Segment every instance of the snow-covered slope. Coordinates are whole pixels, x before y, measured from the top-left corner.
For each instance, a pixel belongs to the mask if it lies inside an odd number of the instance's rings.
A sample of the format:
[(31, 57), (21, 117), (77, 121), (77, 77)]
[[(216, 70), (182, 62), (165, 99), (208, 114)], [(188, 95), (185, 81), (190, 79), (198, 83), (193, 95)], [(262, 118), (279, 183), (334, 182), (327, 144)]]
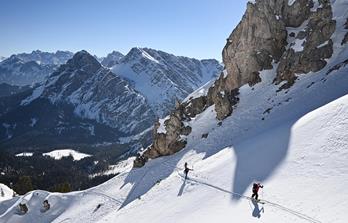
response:
[[(160, 158), (147, 163), (144, 168), (136, 169), (122, 173), (104, 184), (85, 191), (63, 194), (34, 191), (3, 205), (7, 205), (8, 209), (0, 214), (0, 221), (7, 222), (138, 222), (140, 218), (142, 222), (229, 222), (232, 220), (238, 222), (345, 222), (347, 215), (344, 208), (348, 205), (348, 197), (343, 193), (348, 177), (347, 157), (348, 135), (348, 94), (329, 103), (325, 104), (342, 94), (348, 93), (344, 88), (342, 81), (347, 81), (346, 77), (338, 72), (328, 78), (325, 83), (319, 82), (313, 89), (298, 94), (284, 106), (269, 114), (267, 119), (263, 121), (258, 117), (257, 124), (258, 128), (253, 128), (254, 117), (251, 113), (230, 117), (222, 126), (218, 127), (212, 110), (208, 110), (197, 118), (194, 125), (202, 131), (211, 130), (207, 139), (201, 139), (199, 130), (190, 136), (188, 148), (172, 156)], [(250, 183), (254, 180), (260, 180), (265, 186), (261, 196), (267, 203), (263, 205), (254, 203), (243, 196), (250, 196)], [(194, 169), (185, 183), (179, 174), (184, 162), (188, 162)], [(18, 202), (27, 203), (30, 211), (24, 215), (16, 215)], [(261, 84), (255, 91), (244, 89), (243, 99), (251, 99), (262, 88)], [(52, 208), (46, 212), (40, 212), (43, 199), (48, 199)], [(283, 112), (296, 104), (298, 105), (296, 110), (283, 116)], [(318, 93), (331, 90), (330, 94), (323, 98)], [(262, 105), (255, 105), (251, 112), (261, 109)], [(299, 106), (309, 98), (313, 99), (304, 106)], [(240, 131), (244, 132), (241, 138), (236, 138)], [(242, 123), (246, 123), (241, 130), (237, 128)], [(239, 112), (244, 113), (242, 108)]]
[(146, 48), (135, 47), (131, 49), (129, 53), (119, 60), (119, 63), (112, 67), (113, 72), (125, 78), (130, 81), (135, 89), (145, 95), (151, 106), (158, 116), (161, 117), (169, 112), (168, 111), (174, 108), (175, 99), (181, 100), (200, 86), (215, 77), (221, 72), (222, 68), (221, 64), (216, 60), (212, 59), (206, 60), (199, 60), (191, 58), (173, 55), (162, 51)]
[(48, 156), (49, 156), (55, 159), (62, 159), (63, 157), (72, 156), (74, 160), (80, 160), (87, 157), (90, 157), (91, 155), (83, 153), (70, 149), (64, 149), (60, 150), (55, 150), (45, 153), (44, 153), (41, 155)]
[[(0, 221), (9, 222), (143, 222), (261, 222), (335, 222), (342, 223), (347, 221), (348, 195), (345, 191), (348, 180), (348, 86), (348, 46), (340, 43), (348, 31), (343, 27), (348, 14), (347, 0), (331, 0), (336, 29), (331, 38), (333, 45), (333, 53), (324, 68), (319, 71), (299, 75), (289, 88), (282, 90), (272, 82), (276, 78), (277, 63), (273, 63), (272, 69), (260, 71), (260, 80), (252, 86), (244, 85), (239, 89), (239, 102), (234, 106), (232, 115), (228, 116), (221, 121), (216, 120), (215, 104), (184, 123), (192, 128), (191, 133), (186, 137), (187, 143), (184, 149), (172, 155), (150, 160), (141, 168), (130, 169), (131, 162), (124, 167), (124, 172), (103, 184), (88, 190), (64, 194), (35, 191), (1, 204)], [(265, 204), (250, 201), (251, 186), (254, 181), (261, 181), (264, 186), (259, 195)], [(184, 181), (181, 175), (185, 161), (193, 169), (188, 180)], [(19, 202), (27, 203), (29, 210), (24, 216), (16, 214)], [(41, 213), (43, 199), (48, 199), (51, 204), (51, 210)], [(206, 93), (211, 82), (187, 98)]]
[[(348, 176), (348, 166), (345, 162), (348, 158), (348, 87), (348, 66), (343, 66), (327, 74), (330, 69), (348, 56), (348, 47), (336, 45), (334, 58), (323, 71), (302, 75), (288, 91), (277, 92), (278, 88), (272, 84), (275, 69), (263, 71), (261, 75), (263, 81), (252, 88), (246, 85), (240, 89), (240, 101), (232, 116), (226, 118), (220, 127), (215, 117), (214, 106), (209, 108), (189, 123), (194, 131), (188, 136), (188, 143), (185, 149), (171, 156), (159, 158), (149, 162), (142, 168), (124, 172), (104, 184), (85, 191), (64, 194), (35, 191), (1, 204), (6, 206), (0, 216), (2, 222), (140, 222), (183, 222), (234, 222), (345, 222), (347, 217), (345, 208), (348, 204), (348, 196), (344, 193)], [(250, 196), (251, 183), (256, 180), (266, 185), (260, 195), (266, 201), (264, 205), (254, 203), (244, 196)], [(191, 179), (186, 182), (178, 175), (181, 171), (185, 161), (195, 170), (190, 174)], [(18, 202), (28, 203), (29, 211), (26, 215), (16, 215)], [(52, 208), (46, 212), (40, 212), (43, 199), (48, 199)], [(200, 136), (204, 133), (210, 133), (206, 139)]]
[(11, 199), (13, 196), (13, 190), (11, 189), (7, 186), (1, 183), (0, 184), (0, 202)]

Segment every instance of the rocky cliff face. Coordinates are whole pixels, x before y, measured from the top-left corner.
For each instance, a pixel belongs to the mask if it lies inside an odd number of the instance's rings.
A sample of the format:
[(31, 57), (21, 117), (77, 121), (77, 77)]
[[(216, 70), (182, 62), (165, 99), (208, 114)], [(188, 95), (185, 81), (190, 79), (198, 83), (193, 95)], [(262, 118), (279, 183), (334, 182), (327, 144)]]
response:
[[(162, 126), (168, 132), (155, 131), (153, 144), (135, 160), (134, 166), (138, 167), (144, 165), (146, 160), (170, 154), (184, 148), (185, 142), (182, 131), (185, 121), (199, 114), (211, 105), (215, 106), (217, 119), (222, 120), (233, 113), (233, 107), (238, 105), (238, 88), (245, 84), (252, 86), (261, 81), (260, 71), (277, 66), (274, 84), (279, 85), (279, 90), (287, 89), (295, 83), (297, 76), (305, 73), (318, 71), (325, 67), (327, 59), (333, 55), (333, 44), (331, 37), (335, 30), (336, 24), (332, 17), (332, 8), (329, 0), (298, 0), (294, 1), (282, 0), (257, 0), (253, 3), (249, 2), (245, 13), (241, 21), (228, 38), (222, 53), (225, 69), (219, 78), (203, 89), (204, 94), (193, 94), (178, 107), (174, 113), (180, 113), (180, 116), (169, 116), (164, 123), (158, 122), (155, 126)], [(174, 129), (169, 125), (174, 119), (176, 124)]]
[(228, 74), (224, 82), (225, 86), (224, 88), (231, 89), (237, 88), (246, 83), (252, 85), (260, 81), (259, 71), (272, 68), (272, 62), (279, 63), (275, 83), (278, 84), (285, 80), (281, 87), (284, 88), (290, 87), (296, 80), (296, 74), (307, 73), (311, 71), (315, 72), (323, 68), (326, 64), (325, 59), (331, 57), (332, 53), (332, 41), (329, 40), (335, 29), (335, 22), (332, 18), (332, 12), (330, 1), (326, 0), (313, 1), (311, 0), (299, 0), (295, 1), (291, 4), (287, 1), (258, 1), (254, 4), (248, 3), (247, 10), (242, 20), (229, 37), (226, 45), (223, 50), (223, 60)]

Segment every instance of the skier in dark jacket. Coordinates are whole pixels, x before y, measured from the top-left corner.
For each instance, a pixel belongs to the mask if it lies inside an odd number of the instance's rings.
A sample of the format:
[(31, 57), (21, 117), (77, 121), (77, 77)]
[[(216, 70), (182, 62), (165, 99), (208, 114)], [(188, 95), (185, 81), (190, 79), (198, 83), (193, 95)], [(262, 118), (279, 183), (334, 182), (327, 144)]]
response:
[(189, 166), (186, 165), (188, 165), (186, 161), (184, 167), (185, 181), (187, 178), (188, 173), (190, 170), (194, 170), (187, 167)]
[(252, 194), (251, 198), (254, 198), (255, 196), (255, 200), (258, 200), (258, 192), (260, 188), (264, 188), (262, 187), (264, 186), (259, 183), (254, 183), (253, 186), (252, 190)]

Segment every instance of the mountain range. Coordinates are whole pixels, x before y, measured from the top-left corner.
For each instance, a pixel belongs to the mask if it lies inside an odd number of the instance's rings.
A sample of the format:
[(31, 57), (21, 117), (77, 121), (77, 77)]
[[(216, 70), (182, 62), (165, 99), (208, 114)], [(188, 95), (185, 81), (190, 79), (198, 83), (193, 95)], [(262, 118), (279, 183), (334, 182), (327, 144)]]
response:
[[(20, 151), (24, 149), (35, 150), (55, 146), (88, 146), (118, 144), (146, 145), (151, 139), (151, 125), (160, 117), (168, 113), (174, 106), (174, 98), (181, 100), (198, 87), (201, 83), (216, 76), (223, 69), (217, 60), (200, 60), (184, 57), (178, 57), (164, 52), (146, 48), (133, 48), (128, 54), (124, 56), (116, 51), (112, 52), (99, 63), (97, 59), (85, 51), (76, 52), (69, 60), (70, 52), (45, 53), (40, 51), (34, 51), (30, 54), (22, 54), (14, 55), (0, 63), (0, 67), (14, 68), (10, 73), (8, 80), (3, 82), (19, 85), (23, 83), (35, 83), (31, 88), (26, 86), (17, 94), (12, 93), (8, 89), (0, 99), (0, 137), (2, 145)], [(34, 65), (37, 69), (24, 70), (23, 66)], [(138, 139), (129, 141), (129, 137), (136, 135)], [(27, 78), (25, 82), (23, 78), (17, 80), (18, 76)], [(150, 54), (158, 59), (155, 63), (153, 58)], [(151, 95), (155, 95), (158, 101), (154, 103), (155, 98)], [(17, 69), (23, 73), (17, 75)], [(11, 86), (11, 90), (19, 87)], [(53, 69), (42, 70), (46, 67)]]
[(15, 54), (7, 58), (0, 62), (0, 83), (6, 83), (12, 85), (22, 86), (27, 85), (34, 85), (46, 79), (59, 65), (63, 64), (72, 57), (73, 53), (66, 51), (58, 51), (55, 53), (41, 52), (43, 51), (36, 50), (31, 53), (27, 53)]

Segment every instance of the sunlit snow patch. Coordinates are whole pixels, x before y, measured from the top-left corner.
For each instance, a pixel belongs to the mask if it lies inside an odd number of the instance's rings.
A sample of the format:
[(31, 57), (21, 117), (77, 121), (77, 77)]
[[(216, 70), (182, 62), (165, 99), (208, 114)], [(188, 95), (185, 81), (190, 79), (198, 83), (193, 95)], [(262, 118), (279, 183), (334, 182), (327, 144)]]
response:
[(49, 156), (57, 160), (62, 159), (64, 157), (70, 156), (70, 154), (73, 158), (73, 159), (77, 161), (87, 157), (89, 157), (92, 155), (74, 151), (76, 150), (68, 149), (64, 149), (60, 150), (55, 150), (47, 153), (43, 153), (44, 156)]
[(31, 152), (24, 152), (22, 153), (16, 154), (17, 157), (22, 157), (20, 156), (28, 157), (33, 156), (33, 153)]

